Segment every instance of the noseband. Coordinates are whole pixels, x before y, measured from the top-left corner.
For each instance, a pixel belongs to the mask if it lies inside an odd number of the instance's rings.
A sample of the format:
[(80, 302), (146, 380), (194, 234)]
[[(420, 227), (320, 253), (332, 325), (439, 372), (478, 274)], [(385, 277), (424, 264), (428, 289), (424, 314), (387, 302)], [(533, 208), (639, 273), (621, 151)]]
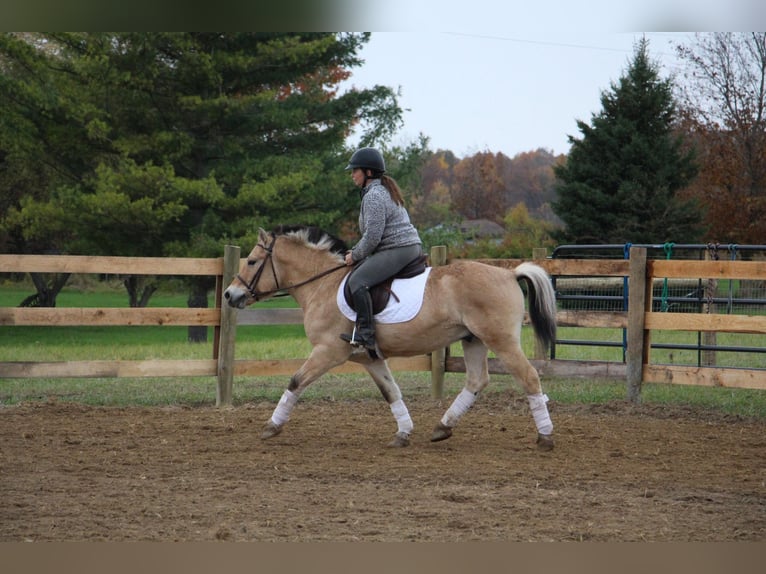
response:
[[(273, 235), (271, 242), (268, 246), (261, 244), (256, 244), (265, 250), (267, 255), (262, 264), (256, 271), (251, 281), (247, 282), (240, 274), (236, 275), (237, 279), (245, 286), (248, 293), (256, 302), (261, 297), (271, 295), (281, 290), (276, 274), (272, 257), (273, 249), (277, 237)], [(276, 288), (269, 291), (256, 291), (256, 285), (260, 279), (266, 265), (267, 261), (271, 261), (271, 268)]]
[[(273, 251), (277, 236), (273, 235), (270, 245), (256, 244), (265, 250), (267, 255), (262, 264), (256, 271), (251, 281), (247, 282), (239, 273), (236, 277), (246, 288), (249, 295), (257, 302), (260, 298), (272, 295), (281, 291), (285, 291), (302, 286), (340, 269), (346, 267), (345, 263), (324, 271), (319, 274), (299, 283), (284, 287), (280, 287), (273, 260)], [(267, 261), (271, 261), (271, 268), (276, 288), (265, 291), (257, 291), (256, 286), (264, 270)]]

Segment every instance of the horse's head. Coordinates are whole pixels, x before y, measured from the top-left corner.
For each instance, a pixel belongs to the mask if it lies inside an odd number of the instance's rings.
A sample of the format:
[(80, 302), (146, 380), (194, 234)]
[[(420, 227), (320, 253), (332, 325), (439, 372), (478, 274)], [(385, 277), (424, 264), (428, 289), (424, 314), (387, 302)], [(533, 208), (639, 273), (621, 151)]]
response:
[[(279, 226), (271, 234), (259, 228), (258, 242), (248, 256), (245, 264), (226, 290), (223, 295), (230, 306), (242, 308), (254, 302), (268, 298), (279, 292), (288, 291), (302, 287), (345, 267), (344, 256), (347, 250), (345, 243), (316, 227), (298, 226)], [(275, 252), (275, 244), (279, 241), (279, 256)], [(321, 269), (326, 266), (324, 270), (317, 273), (317, 268)]]
[(279, 286), (272, 256), (276, 235), (268, 233), (264, 229), (259, 229), (258, 241), (248, 256), (245, 263), (222, 295), (230, 306), (242, 309), (253, 302), (267, 298), (279, 290)]

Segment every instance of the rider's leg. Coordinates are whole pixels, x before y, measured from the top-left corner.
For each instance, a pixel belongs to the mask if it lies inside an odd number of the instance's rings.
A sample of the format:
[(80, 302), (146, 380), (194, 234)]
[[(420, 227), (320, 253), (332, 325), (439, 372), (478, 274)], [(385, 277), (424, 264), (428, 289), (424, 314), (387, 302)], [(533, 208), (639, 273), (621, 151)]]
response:
[(357, 314), (354, 332), (350, 335), (344, 333), (339, 336), (351, 344), (357, 346), (362, 346), (371, 350), (375, 350), (375, 333), (374, 320), (371, 296), (367, 287), (361, 285), (357, 290), (352, 292), (352, 300)]
[(355, 332), (351, 335), (345, 334), (339, 335), (342, 339), (352, 344), (359, 345), (371, 350), (376, 348), (374, 336), (375, 332), (374, 319), (369, 289), (391, 277), (413, 260), (423, 253), (420, 244), (398, 248), (394, 248), (376, 252), (369, 256), (358, 264), (348, 277), (348, 284), (357, 316)]

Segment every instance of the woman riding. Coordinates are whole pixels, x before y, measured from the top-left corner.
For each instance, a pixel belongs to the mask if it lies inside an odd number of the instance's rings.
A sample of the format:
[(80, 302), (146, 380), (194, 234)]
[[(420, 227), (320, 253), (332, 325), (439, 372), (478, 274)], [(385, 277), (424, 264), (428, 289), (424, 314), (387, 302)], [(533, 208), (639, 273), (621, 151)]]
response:
[(355, 329), (351, 335), (341, 333), (340, 338), (352, 344), (374, 352), (376, 348), (373, 312), (369, 289), (391, 277), (411, 262), (422, 255), (422, 243), (415, 227), (411, 224), (401, 191), (395, 180), (386, 174), (384, 158), (378, 150), (367, 147), (357, 150), (352, 156), (345, 170), (351, 170), (351, 176), (355, 185), (360, 188), (361, 207), (358, 221), (361, 238), (351, 250), (346, 253), (345, 261), (348, 266), (357, 265), (347, 279), (357, 316)]

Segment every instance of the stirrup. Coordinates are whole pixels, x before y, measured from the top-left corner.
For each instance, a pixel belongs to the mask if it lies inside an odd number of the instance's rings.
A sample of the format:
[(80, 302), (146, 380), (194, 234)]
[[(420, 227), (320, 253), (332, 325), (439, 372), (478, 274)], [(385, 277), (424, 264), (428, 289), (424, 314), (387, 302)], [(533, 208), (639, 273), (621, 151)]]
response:
[(374, 337), (369, 341), (363, 341), (355, 338), (357, 331), (355, 327), (351, 335), (343, 333), (339, 335), (342, 340), (348, 343), (357, 350), (353, 353), (362, 352), (367, 352), (368, 356), (373, 360), (381, 359), (385, 358), (378, 346), (377, 342)]
[(340, 338), (355, 347), (362, 347), (369, 350), (374, 350), (377, 346), (374, 338), (368, 339), (357, 338), (357, 330), (355, 326), (351, 335), (345, 334), (346, 333), (340, 334)]

